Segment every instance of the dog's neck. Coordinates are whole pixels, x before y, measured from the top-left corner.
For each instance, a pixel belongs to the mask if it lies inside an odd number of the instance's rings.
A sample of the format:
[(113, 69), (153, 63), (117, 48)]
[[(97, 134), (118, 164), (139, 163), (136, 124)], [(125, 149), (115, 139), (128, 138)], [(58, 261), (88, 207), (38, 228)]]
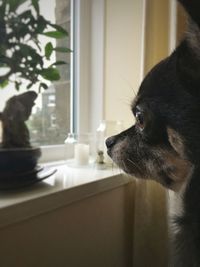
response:
[[(196, 167), (198, 168), (193, 168), (192, 172), (191, 170), (191, 175), (185, 183), (180, 187), (179, 191), (174, 193), (173, 201), (173, 205), (175, 205), (175, 209), (173, 213), (174, 216), (177, 217), (177, 220), (182, 222), (181, 225), (183, 225), (191, 222), (192, 224), (197, 223), (199, 223), (199, 227), (200, 225), (200, 167)], [(199, 228), (199, 234), (200, 232), (200, 227)]]
[[(194, 168), (192, 176), (185, 189), (183, 196), (184, 213), (183, 216), (188, 220), (193, 222), (197, 220), (199, 224), (200, 222), (200, 166)], [(200, 232), (200, 228), (199, 226), (199, 230)]]
[(173, 262), (176, 262), (172, 266), (174, 267), (179, 266), (183, 267), (187, 266), (200, 266), (200, 256), (198, 251), (200, 250), (199, 244), (200, 236), (200, 174), (200, 168), (195, 168), (189, 182), (184, 186), (186, 187), (174, 194), (174, 203), (176, 207), (172, 214), (172, 221), (173, 243)]

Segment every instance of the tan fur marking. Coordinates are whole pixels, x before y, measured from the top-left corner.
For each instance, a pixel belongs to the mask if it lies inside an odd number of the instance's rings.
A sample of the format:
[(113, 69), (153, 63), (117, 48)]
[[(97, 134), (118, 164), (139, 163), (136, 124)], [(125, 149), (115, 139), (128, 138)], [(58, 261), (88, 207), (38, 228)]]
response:
[(168, 138), (169, 141), (172, 146), (177, 153), (182, 157), (184, 157), (185, 152), (184, 151), (184, 141), (182, 137), (174, 130), (171, 128), (167, 128)]
[(174, 155), (173, 153), (167, 152), (166, 151), (163, 153), (163, 157), (168, 165), (172, 167), (172, 170), (169, 176), (174, 182), (173, 187), (172, 189), (175, 191), (179, 191), (179, 190), (182, 186), (182, 185), (186, 183), (187, 184), (190, 178), (191, 168), (192, 170), (192, 164), (188, 161), (184, 159), (178, 157), (178, 155)]
[[(148, 168), (151, 174), (151, 177), (155, 180), (156, 180), (162, 184), (163, 178), (161, 174), (160, 176), (160, 172), (166, 173), (166, 177), (168, 177), (174, 182), (170, 185), (168, 185), (168, 188), (174, 191), (179, 191), (186, 186), (189, 182), (193, 168), (193, 166), (190, 161), (185, 158), (187, 157), (183, 157), (178, 154), (175, 150), (169, 149), (159, 149), (155, 149), (153, 153), (158, 160), (158, 163), (160, 160), (160, 164), (153, 164), (151, 168)], [(149, 162), (147, 165), (150, 166)]]

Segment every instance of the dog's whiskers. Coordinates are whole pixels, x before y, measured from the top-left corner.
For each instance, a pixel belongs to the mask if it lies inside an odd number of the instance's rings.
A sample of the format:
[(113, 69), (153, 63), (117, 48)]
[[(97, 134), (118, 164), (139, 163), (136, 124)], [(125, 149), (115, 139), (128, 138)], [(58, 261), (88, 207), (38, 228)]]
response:
[(143, 173), (140, 167), (130, 159), (128, 158), (127, 160), (141, 173)]
[(124, 170), (126, 170), (126, 166), (124, 161), (122, 159), (121, 162), (124, 168)]

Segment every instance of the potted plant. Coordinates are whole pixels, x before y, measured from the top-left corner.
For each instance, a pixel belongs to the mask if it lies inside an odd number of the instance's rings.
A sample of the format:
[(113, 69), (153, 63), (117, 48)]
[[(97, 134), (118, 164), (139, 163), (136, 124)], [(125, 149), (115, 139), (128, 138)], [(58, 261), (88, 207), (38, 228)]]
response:
[[(20, 91), (22, 83), (26, 85), (27, 92), (13, 97), (7, 101), (5, 108), (0, 114), (0, 119), (2, 122), (3, 134), (3, 138), (0, 151), (0, 172), (3, 172), (5, 176), (19, 172), (33, 170), (37, 164), (37, 161), (41, 153), (39, 148), (31, 147), (28, 129), (25, 122), (29, 117), (37, 95), (35, 92), (30, 90), (33, 86), (38, 85), (38, 92), (48, 88), (48, 81), (56, 81), (60, 79), (60, 75), (57, 67), (58, 65), (67, 64), (63, 61), (50, 62), (53, 52), (68, 53), (72, 51), (66, 47), (54, 47), (51, 38), (59, 39), (68, 36), (68, 32), (62, 27), (47, 20), (41, 15), (39, 5), (39, 0), (0, 0), (0, 88), (5, 89), (9, 83), (14, 83), (15, 90)], [(39, 40), (39, 36), (45, 36), (50, 38), (44, 46)], [(27, 8), (22, 8), (23, 5), (27, 5)]]

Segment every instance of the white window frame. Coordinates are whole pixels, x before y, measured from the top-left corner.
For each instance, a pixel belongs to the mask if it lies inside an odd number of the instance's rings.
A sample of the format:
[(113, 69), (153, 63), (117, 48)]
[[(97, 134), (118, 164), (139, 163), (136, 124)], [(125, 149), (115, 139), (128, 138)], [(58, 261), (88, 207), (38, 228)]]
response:
[[(104, 28), (105, 0), (72, 0), (73, 4), (72, 7), (72, 11), (74, 18), (74, 35), (71, 39), (72, 41), (71, 45), (74, 45), (74, 58), (73, 67), (75, 75), (71, 77), (72, 82), (71, 83), (71, 111), (74, 116), (73, 121), (71, 124), (71, 132), (81, 133), (94, 132), (100, 122), (103, 118), (103, 102), (104, 96), (103, 92), (104, 84)], [(45, 162), (56, 161), (65, 159), (65, 146), (64, 145), (59, 145), (41, 146), (42, 152), (41, 162)]]
[(177, 27), (177, 1), (175, 0), (170, 0), (170, 17), (169, 19), (170, 23), (169, 27), (170, 29), (169, 46), (169, 53), (173, 52), (176, 47), (176, 43), (177, 39), (176, 41)]

